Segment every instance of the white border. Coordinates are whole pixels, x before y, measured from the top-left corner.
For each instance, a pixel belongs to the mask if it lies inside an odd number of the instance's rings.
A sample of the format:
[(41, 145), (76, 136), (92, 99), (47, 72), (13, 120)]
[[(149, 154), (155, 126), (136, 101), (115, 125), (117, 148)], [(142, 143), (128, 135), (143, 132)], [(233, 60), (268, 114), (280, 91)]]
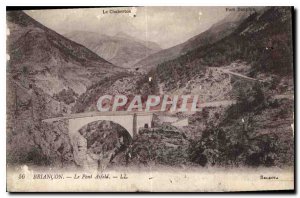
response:
[[(2, 0), (0, 3), (0, 36), (1, 40), (0, 55), (1, 64), (0, 69), (0, 89), (1, 93), (0, 116), (0, 130), (1, 134), (0, 141), (1, 146), (0, 183), (0, 189), (1, 197), (7, 197), (11, 195), (6, 192), (6, 143), (6, 129), (5, 125), (6, 121), (6, 87), (5, 83), (6, 69), (6, 23), (5, 25), (6, 17), (6, 6), (118, 6), (122, 5), (127, 6), (265, 6), (269, 5), (278, 6), (295, 6), (296, 10), (299, 11), (299, 0), (259, 0), (244, 1), (228, 0), (205, 0), (197, 2), (194, 0), (173, 0), (168, 2), (160, 0), (143, 1), (139, 0), (126, 1), (122, 0), (108, 0), (104, 1), (90, 0), (50, 0), (14, 0), (6, 1)], [(274, 196), (275, 194), (271, 195), (263, 194), (259, 195), (255, 194), (256, 197)], [(297, 113), (297, 128), (299, 128), (299, 113)], [(296, 19), (296, 27), (299, 27), (299, 20)], [(111, 195), (107, 195), (101, 194), (100, 197), (113, 196)], [(297, 88), (296, 92), (299, 93), (299, 85), (297, 82)], [(297, 149), (297, 161), (299, 161), (299, 153)], [(61, 197), (64, 195), (52, 194), (57, 197)], [(295, 46), (299, 46), (299, 37)], [(296, 189), (299, 189), (299, 182), (298, 180)], [(297, 50), (296, 56), (299, 57), (299, 50)], [(297, 136), (297, 141), (299, 144), (299, 133)], [(297, 76), (299, 76), (299, 69), (297, 69)], [(283, 196), (282, 194), (278, 194), (281, 198)], [(74, 196), (70, 194), (66, 196)], [(163, 196), (159, 195), (155, 194), (155, 196)], [(297, 103), (300, 101), (297, 98)], [(295, 36), (298, 37), (299, 33)], [(84, 194), (79, 196), (85, 196)], [(125, 196), (131, 196), (130, 194)], [(299, 15), (298, 11), (297, 15)]]

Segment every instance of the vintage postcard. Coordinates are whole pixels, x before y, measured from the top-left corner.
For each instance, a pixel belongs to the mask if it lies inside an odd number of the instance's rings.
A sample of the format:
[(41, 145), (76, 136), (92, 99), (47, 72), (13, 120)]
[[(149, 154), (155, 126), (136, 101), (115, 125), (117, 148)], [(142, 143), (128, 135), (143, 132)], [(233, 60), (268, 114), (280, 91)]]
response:
[(6, 67), (7, 105), (7, 191), (12, 192), (224, 192), (294, 190), (294, 98), (293, 7), (109, 7), (18, 10), (7, 6), (6, 16), (7, 30), (7, 63)]

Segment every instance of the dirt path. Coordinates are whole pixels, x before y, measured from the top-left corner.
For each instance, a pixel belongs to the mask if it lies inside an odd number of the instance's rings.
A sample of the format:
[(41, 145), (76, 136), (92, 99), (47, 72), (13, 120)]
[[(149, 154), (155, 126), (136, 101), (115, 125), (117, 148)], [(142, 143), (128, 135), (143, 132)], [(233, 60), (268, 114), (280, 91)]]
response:
[(216, 107), (225, 106), (229, 106), (233, 104), (236, 104), (236, 100), (224, 100), (222, 101), (218, 101), (208, 102), (200, 104), (200, 107)]
[(231, 74), (235, 76), (236, 76), (249, 80), (256, 81), (260, 81), (258, 79), (252, 78), (238, 73), (230, 71), (231, 70), (226, 69), (216, 68), (216, 69), (221, 71), (225, 73)]
[(276, 95), (272, 98), (277, 99), (288, 99), (293, 100), (294, 98), (294, 94), (284, 94), (280, 95)]

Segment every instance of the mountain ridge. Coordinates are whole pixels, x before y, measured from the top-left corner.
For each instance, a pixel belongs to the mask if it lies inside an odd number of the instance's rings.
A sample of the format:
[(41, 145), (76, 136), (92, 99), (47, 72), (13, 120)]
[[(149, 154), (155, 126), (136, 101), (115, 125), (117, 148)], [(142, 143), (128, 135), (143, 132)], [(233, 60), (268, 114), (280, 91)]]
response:
[(70, 88), (79, 94), (85, 91), (87, 87), (99, 78), (119, 72), (123, 71), (123, 69), (115, 66), (85, 47), (70, 40), (41, 24), (33, 19), (22, 11), (7, 11), (7, 23), (10, 33), (7, 39), (7, 52), (10, 57), (8, 64), (8, 73), (16, 80), (22, 80), (26, 87), (30, 84), (35, 84), (49, 94), (52, 95), (61, 91), (61, 90)]
[(154, 42), (148, 41), (144, 41), (130, 36), (123, 32), (119, 32), (113, 36), (106, 35), (93, 32), (78, 31), (74, 31), (64, 34), (67, 38), (81, 44), (107, 60), (118, 66), (125, 67), (129, 67), (133, 65), (141, 59), (146, 57), (150, 54), (154, 53), (157, 51), (161, 50), (160, 46)]
[(223, 18), (223, 19), (216, 23), (206, 30), (192, 37), (186, 41), (182, 43), (167, 49), (162, 50), (147, 57), (138, 62), (135, 66), (137, 67), (146, 68), (146, 70), (150, 70), (150, 69), (155, 67), (159, 64), (173, 59), (179, 56), (187, 53), (195, 48), (211, 44), (225, 37), (234, 31), (241, 22), (242, 21), (249, 16), (253, 12), (233, 12)]
[[(245, 62), (246, 66), (250, 66), (248, 77), (268, 78), (264, 75), (277, 75), (279, 78), (291, 75), (293, 69), (292, 65), (292, 34), (291, 29), (289, 8), (280, 8), (270, 7), (260, 12), (254, 13), (241, 22), (232, 33), (214, 43), (198, 47), (172, 60), (167, 61), (160, 64), (156, 67), (156, 73), (159, 77), (160, 81), (165, 82), (171, 82), (172, 80), (187, 81), (193, 76), (208, 67), (220, 67), (228, 65), (236, 61), (241, 62)], [(171, 90), (177, 86), (168, 83)]]

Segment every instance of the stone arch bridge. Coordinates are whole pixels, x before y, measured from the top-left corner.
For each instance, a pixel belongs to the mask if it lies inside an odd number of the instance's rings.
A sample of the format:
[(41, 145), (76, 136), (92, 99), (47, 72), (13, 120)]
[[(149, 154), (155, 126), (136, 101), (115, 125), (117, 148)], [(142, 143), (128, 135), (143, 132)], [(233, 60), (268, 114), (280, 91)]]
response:
[(147, 125), (147, 126), (151, 128), (152, 126), (153, 113), (141, 112), (124, 112), (118, 111), (120, 112), (93, 112), (73, 114), (67, 115), (62, 117), (58, 117), (54, 118), (44, 119), (43, 122), (51, 123), (56, 121), (63, 120), (68, 120), (68, 125), (69, 135), (71, 136), (76, 133), (84, 126), (92, 122), (99, 121), (111, 121), (120, 125), (125, 128), (132, 138), (138, 134), (138, 129)]

